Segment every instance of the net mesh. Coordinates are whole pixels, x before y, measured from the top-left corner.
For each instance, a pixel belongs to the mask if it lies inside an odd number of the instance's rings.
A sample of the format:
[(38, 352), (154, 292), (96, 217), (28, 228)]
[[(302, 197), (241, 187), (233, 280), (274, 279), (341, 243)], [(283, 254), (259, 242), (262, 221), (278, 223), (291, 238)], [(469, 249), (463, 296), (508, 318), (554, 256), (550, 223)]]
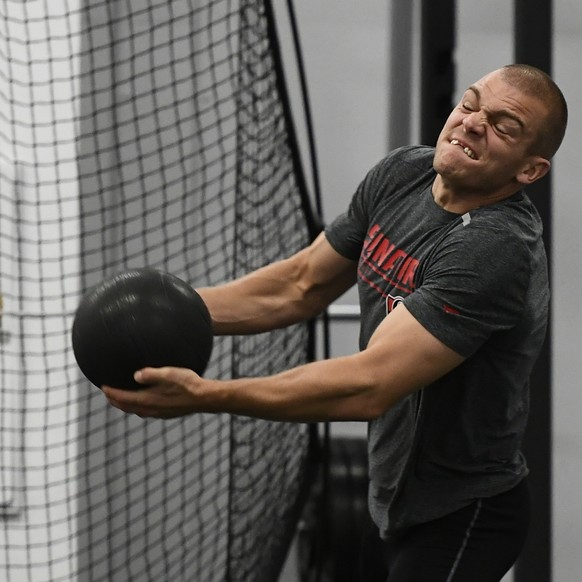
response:
[[(126, 269), (147, 266), (170, 272), (197, 286), (216, 284), (293, 253), (310, 241), (312, 229), (285, 99), (269, 1), (260, 0), (3, 0), (0, 4), (0, 288), (2, 307), (0, 334), (0, 580), (13, 581), (259, 581), (274, 582), (296, 517), (309, 457), (309, 427), (219, 415), (198, 415), (170, 421), (143, 420), (125, 415), (106, 405), (103, 396), (83, 378), (72, 356), (69, 331), (81, 294), (102, 280)], [(255, 336), (216, 339), (208, 376), (219, 378), (270, 374), (310, 359), (311, 331), (306, 324)]]

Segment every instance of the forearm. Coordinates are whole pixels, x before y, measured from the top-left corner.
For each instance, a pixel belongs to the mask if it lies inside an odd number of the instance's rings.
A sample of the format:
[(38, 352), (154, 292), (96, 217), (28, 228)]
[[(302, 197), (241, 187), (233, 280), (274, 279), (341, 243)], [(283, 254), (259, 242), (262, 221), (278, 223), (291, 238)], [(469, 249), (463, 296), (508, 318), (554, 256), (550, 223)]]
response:
[(218, 335), (258, 333), (287, 326), (316, 316), (355, 282), (356, 263), (348, 260), (336, 253), (321, 234), (310, 246), (287, 259), (271, 264), (232, 282), (212, 288), (197, 289), (208, 307), (213, 321), (214, 333)]
[(347, 420), (368, 420), (377, 416), (399, 398), (397, 385), (393, 385), (389, 377), (368, 372), (369, 357), (364, 352), (360, 354), (311, 363), (268, 377), (216, 380), (203, 378), (188, 369), (171, 367), (155, 368), (145, 368), (136, 373), (135, 378), (145, 389), (132, 391), (103, 386), (102, 390), (112, 404), (123, 411), (144, 417), (169, 418), (198, 413), (225, 413), (277, 421), (304, 422)]
[(362, 354), (309, 363), (273, 376), (261, 378), (245, 378), (225, 381), (205, 380), (195, 388), (196, 397), (204, 412), (222, 412), (271, 420), (297, 422), (309, 422), (351, 420), (369, 420), (379, 415), (393, 403), (390, 394), (389, 382), (380, 382), (367, 372), (361, 361)]
[(428, 385), (462, 363), (464, 358), (430, 335), (402, 306), (385, 318), (372, 337), (366, 349), (355, 354), (311, 363), (268, 377), (205, 382), (192, 386), (192, 394), (197, 402), (203, 402), (209, 412), (224, 412), (268, 419), (302, 422), (349, 420), (370, 420), (378, 417), (407, 395)]
[(211, 288), (203, 288), (197, 290), (206, 304), (212, 317), (214, 331), (215, 335), (234, 335), (256, 333), (284, 327), (316, 315), (305, 302), (300, 288), (294, 286), (292, 267), (285, 261), (253, 273), (229, 283)]
[(103, 391), (113, 405), (126, 412), (145, 417), (170, 418), (201, 412), (234, 414), (274, 420), (301, 422), (347, 420), (369, 420), (379, 416), (407, 395), (431, 383), (462, 363), (464, 358), (446, 346), (429, 333), (410, 315), (405, 306), (398, 306), (378, 327), (365, 350), (353, 355), (310, 363), (272, 376), (229, 380), (214, 380), (201, 377), (189, 369), (172, 367), (146, 368), (137, 372), (135, 378), (146, 389), (134, 391), (103, 387)]

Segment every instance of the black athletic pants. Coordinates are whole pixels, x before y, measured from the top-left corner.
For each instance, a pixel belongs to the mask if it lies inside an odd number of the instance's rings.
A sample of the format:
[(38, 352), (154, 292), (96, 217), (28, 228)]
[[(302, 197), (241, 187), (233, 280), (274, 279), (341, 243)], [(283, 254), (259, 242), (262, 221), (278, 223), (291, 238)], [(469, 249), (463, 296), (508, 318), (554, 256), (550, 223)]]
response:
[(377, 528), (371, 522), (363, 538), (360, 556), (360, 568), (361, 582), (499, 582), (517, 559), (525, 542), (529, 523), (530, 499), (527, 483), (525, 478), (520, 484), (511, 490), (495, 497), (478, 499), (465, 508), (439, 519), (410, 528), (393, 540), (386, 542), (379, 538)]

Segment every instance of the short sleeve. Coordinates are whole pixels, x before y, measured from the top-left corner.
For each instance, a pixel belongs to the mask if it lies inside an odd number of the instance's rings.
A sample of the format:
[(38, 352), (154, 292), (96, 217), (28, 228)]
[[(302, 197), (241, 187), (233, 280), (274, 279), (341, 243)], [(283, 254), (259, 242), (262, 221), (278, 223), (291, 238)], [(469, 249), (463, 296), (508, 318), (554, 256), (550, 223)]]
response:
[(519, 237), (507, 229), (472, 223), (455, 230), (435, 249), (424, 267), (418, 287), (405, 301), (408, 311), (434, 336), (461, 355), (469, 357), (495, 332), (508, 329), (515, 325), (523, 312), (531, 271), (531, 256), (528, 248)]

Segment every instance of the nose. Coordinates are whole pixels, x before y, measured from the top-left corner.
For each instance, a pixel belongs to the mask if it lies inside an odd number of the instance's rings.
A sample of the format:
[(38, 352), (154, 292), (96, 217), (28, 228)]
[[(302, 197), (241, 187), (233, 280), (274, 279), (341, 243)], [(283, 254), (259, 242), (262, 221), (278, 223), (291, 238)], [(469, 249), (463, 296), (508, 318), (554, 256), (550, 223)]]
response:
[(474, 133), (481, 134), (485, 131), (486, 119), (483, 114), (479, 111), (475, 111), (465, 116), (462, 123), (464, 128), (467, 133)]

